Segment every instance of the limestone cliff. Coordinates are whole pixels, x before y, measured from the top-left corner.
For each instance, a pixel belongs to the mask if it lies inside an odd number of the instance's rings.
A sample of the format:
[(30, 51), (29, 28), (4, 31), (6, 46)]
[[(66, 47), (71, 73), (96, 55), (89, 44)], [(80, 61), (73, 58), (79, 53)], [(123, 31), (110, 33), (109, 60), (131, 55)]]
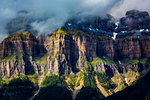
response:
[(130, 59), (128, 58), (132, 59), (139, 58), (137, 59), (146, 58), (150, 57), (150, 50), (149, 52), (150, 44), (149, 46), (150, 42), (150, 38), (149, 35), (141, 35), (139, 36), (127, 36), (120, 38), (117, 39), (117, 43), (118, 47), (117, 46), (118, 55), (118, 59), (122, 59), (126, 58)]
[(44, 47), (43, 48), (41, 43), (40, 45), (39, 42), (36, 38), (35, 36), (28, 32), (22, 32), (17, 34), (11, 35), (8, 38), (4, 39), (0, 46), (1, 47), (0, 52), (0, 59), (1, 71), (2, 77), (7, 76), (7, 77), (11, 77), (17, 75), (22, 75), (29, 74), (30, 71), (33, 71), (34, 73), (33, 66), (32, 67), (31, 63), (29, 59), (31, 55), (31, 57), (42, 56), (46, 51)]
[(149, 35), (131, 36), (121, 37), (114, 40), (110, 37), (104, 35), (94, 34), (90, 34), (79, 30), (67, 31), (62, 29), (53, 33), (48, 39), (44, 37), (38, 38), (28, 32), (24, 32), (12, 35), (5, 39), (0, 45), (1, 48), (0, 53), (0, 68), (2, 78), (8, 78), (13, 77), (16, 75), (25, 75), (32, 74), (36, 73), (40, 75), (47, 73), (54, 74), (65, 74), (76, 73), (80, 71), (84, 71), (91, 70), (96, 72), (105, 73), (110, 77), (114, 77), (115, 75), (119, 75), (123, 74), (124, 75), (130, 71), (140, 72), (148, 68), (147, 64), (150, 50), (149, 45), (150, 39)]

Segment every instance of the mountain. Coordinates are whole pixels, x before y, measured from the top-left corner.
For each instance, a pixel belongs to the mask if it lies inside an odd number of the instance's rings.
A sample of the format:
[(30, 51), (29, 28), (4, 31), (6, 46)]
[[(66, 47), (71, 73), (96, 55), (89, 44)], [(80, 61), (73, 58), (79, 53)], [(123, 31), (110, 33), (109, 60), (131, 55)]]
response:
[[(91, 100), (99, 100), (111, 95), (119, 91), (125, 91), (124, 89), (129, 86), (130, 86), (138, 80), (145, 76), (149, 71), (150, 59), (150, 34), (149, 27), (141, 27), (144, 25), (139, 23), (139, 28), (132, 28), (135, 26), (130, 26), (131, 21), (127, 25), (122, 22), (123, 19), (127, 22), (126, 20), (129, 19), (135, 20), (139, 20), (139, 16), (142, 20), (141, 23), (147, 19), (149, 19), (149, 16), (147, 12), (142, 12), (134, 10), (127, 12), (126, 17), (121, 18), (119, 24), (116, 24), (113, 20), (115, 19), (110, 15), (108, 15), (104, 18), (90, 16), (79, 22), (79, 18), (75, 19), (71, 19), (66, 22), (64, 26), (56, 31), (52, 34), (48, 36), (44, 35), (36, 36), (28, 31), (13, 34), (4, 39), (0, 45), (0, 66), (1, 88), (4, 92), (0, 92), (0, 95), (4, 98), (8, 97), (12, 100), (17, 98), (12, 98), (18, 93), (22, 94), (21, 88), (17, 89), (17, 85), (14, 85), (17, 81), (20, 87), (24, 87), (24, 81), (28, 83), (27, 87), (32, 87), (32, 92), (28, 99), (40, 99), (65, 100), (84, 100), (84, 99)], [(11, 89), (16, 92), (7, 93), (7, 87)], [(119, 34), (115, 37), (114, 33)], [(12, 86), (11, 81), (13, 81), (14, 83)], [(13, 90), (14, 87), (17, 90)], [(59, 96), (53, 96), (57, 94)], [(64, 97), (65, 94), (68, 97)], [(28, 78), (23, 78), (26, 76)], [(18, 100), (23, 97), (18, 98)], [(137, 25), (136, 23), (133, 24)]]
[(122, 91), (119, 92), (111, 96), (108, 96), (110, 97), (103, 99), (106, 100), (149, 100), (150, 98), (150, 85), (149, 87), (150, 82), (149, 77), (150, 79), (150, 74), (148, 73), (147, 75), (143, 77), (139, 80), (138, 80), (136, 84), (133, 85), (128, 87)]

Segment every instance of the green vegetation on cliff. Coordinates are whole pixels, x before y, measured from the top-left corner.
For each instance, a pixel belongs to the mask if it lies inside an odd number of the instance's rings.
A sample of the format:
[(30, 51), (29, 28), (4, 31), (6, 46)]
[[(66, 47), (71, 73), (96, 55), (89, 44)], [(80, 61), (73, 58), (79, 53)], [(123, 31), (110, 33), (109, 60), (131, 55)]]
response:
[(23, 54), (19, 52), (14, 53), (12, 56), (5, 57), (7, 58), (2, 59), (2, 61), (7, 62), (8, 61), (15, 60), (19, 62), (24, 62), (20, 59), (22, 59)]
[(72, 90), (74, 90), (75, 86), (78, 86), (80, 84), (78, 83), (77, 85), (77, 78), (72, 76), (69, 77), (70, 81), (69, 79), (69, 85)]
[(94, 66), (99, 63), (102, 63), (103, 61), (103, 59), (99, 58), (98, 58), (94, 60), (90, 63)]
[(139, 79), (139, 73), (134, 71), (128, 71), (128, 72), (124, 74), (126, 82), (129, 86), (133, 84), (135, 81)]
[(46, 76), (43, 82), (42, 83), (41, 88), (38, 94), (34, 99), (35, 100), (72, 100), (71, 92), (67, 89), (67, 84), (64, 79), (65, 78), (56, 75), (52, 75), (50, 76)]
[(95, 82), (94, 74), (90, 72), (86, 73), (84, 73), (84, 87), (89, 87), (97, 89), (96, 80)]
[(76, 31), (72, 32), (71, 31), (72, 35), (79, 36), (84, 37), (82, 36), (89, 37), (90, 37), (90, 34), (84, 32), (80, 30), (74, 30)]
[(150, 39), (148, 36), (142, 36), (138, 37), (136, 36), (128, 35), (120, 38), (118, 38), (119, 42), (133, 41), (149, 41)]
[(29, 40), (26, 38), (33, 37), (35, 36), (30, 33), (31, 32), (25, 31), (27, 32), (22, 32), (15, 34), (13, 34), (4, 39), (4, 41), (8, 41), (19, 40), (26, 40), (24, 41)]
[(114, 92), (117, 92), (122, 90), (126, 88), (127, 86), (126, 82), (122, 75), (118, 74), (119, 75), (115, 75), (112, 77), (112, 81), (118, 86), (114, 89)]
[(66, 31), (62, 29), (60, 29), (56, 31), (56, 35), (57, 34), (69, 35), (70, 34)]
[(33, 60), (38, 66), (46, 63), (47, 61), (47, 57), (49, 56), (45, 56), (41, 58), (39, 57), (37, 57), (33, 58)]
[(123, 90), (111, 96), (108, 96), (110, 97), (103, 99), (106, 100), (150, 100), (150, 73), (147, 74), (147, 75), (137, 81), (134, 85), (130, 86)]
[(105, 89), (105, 90), (114, 89), (115, 88), (115, 84), (114, 83), (111, 79), (112, 78), (110, 78), (104, 74), (100, 73), (96, 73), (96, 74), (98, 78), (98, 80), (100, 83)]
[(130, 65), (135, 65), (141, 63), (139, 64), (144, 64), (144, 61), (140, 59), (132, 59), (134, 60), (130, 60), (124, 61), (124, 65), (127, 65), (125, 66)]
[(34, 84), (30, 81), (28, 77), (20, 77), (18, 78), (13, 78), (8, 82), (2, 84), (0, 88), (0, 99), (3, 100), (28, 100), (32, 97), (34, 93), (36, 88), (35, 88)]
[(56, 75), (52, 75), (50, 76), (46, 76), (44, 80), (45, 81), (43, 81), (41, 86), (43, 87), (50, 86), (56, 86), (54, 85), (62, 87), (66, 87), (67, 85), (64, 79)]
[(85, 73), (84, 74), (84, 86), (77, 95), (76, 100), (99, 100), (103, 98), (104, 98), (104, 97), (100, 91), (97, 87), (96, 82), (94, 76), (96, 74), (89, 71)]
[(64, 29), (60, 29), (56, 31), (55, 34), (59, 34), (71, 36), (75, 35), (76, 36), (81, 36), (82, 37), (83, 36), (90, 37), (90, 34), (84, 32), (80, 30), (68, 31)]
[(102, 63), (109, 64), (113, 64), (118, 65), (118, 62), (116, 62), (111, 59), (104, 57), (99, 58), (101, 57), (99, 57), (97, 58), (91, 62), (92, 66), (96, 66), (96, 64)]

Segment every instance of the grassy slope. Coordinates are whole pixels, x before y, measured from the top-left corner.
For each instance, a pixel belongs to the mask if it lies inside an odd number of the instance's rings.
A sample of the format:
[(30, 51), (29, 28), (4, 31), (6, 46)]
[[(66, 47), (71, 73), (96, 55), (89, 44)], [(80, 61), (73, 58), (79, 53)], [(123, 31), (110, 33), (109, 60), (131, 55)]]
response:
[(109, 97), (104, 99), (105, 100), (150, 100), (150, 74), (149, 72), (146, 76), (137, 81), (134, 85), (130, 86), (123, 90)]
[(34, 84), (30, 81), (28, 77), (20, 77), (18, 78), (14, 78), (8, 81), (4, 81), (0, 80), (2, 81), (0, 82), (4, 84), (1, 84), (0, 93), (0, 100), (26, 100), (30, 99), (33, 95), (36, 88), (35, 88)]
[(36, 100), (72, 100), (71, 92), (67, 89), (67, 85), (63, 77), (60, 77), (56, 75), (52, 75), (50, 76), (46, 76), (46, 77), (43, 82), (42, 82), (40, 91), (39, 92), (35, 98), (33, 99)]

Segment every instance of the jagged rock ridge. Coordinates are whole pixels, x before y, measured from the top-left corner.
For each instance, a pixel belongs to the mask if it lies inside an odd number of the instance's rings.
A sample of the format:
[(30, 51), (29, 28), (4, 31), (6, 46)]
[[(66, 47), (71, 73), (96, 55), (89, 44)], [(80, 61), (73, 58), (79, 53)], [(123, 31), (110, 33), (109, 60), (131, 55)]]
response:
[[(89, 68), (94, 70), (97, 71), (104, 71), (104, 72), (108, 70), (110, 72), (107, 74), (113, 75), (117, 73), (123, 73), (122, 71), (125, 67), (122, 65), (119, 66), (112, 62), (113, 63), (107, 63), (110, 59), (115, 61), (116, 62), (121, 61), (120, 64), (126, 59), (134, 60), (135, 59), (142, 59), (150, 57), (149, 52), (150, 52), (149, 45), (150, 40), (149, 36), (139, 36), (141, 37), (131, 36), (122, 38), (118, 38), (114, 41), (112, 38), (102, 35), (91, 35), (87, 33), (85, 33), (81, 31), (71, 31), (57, 30), (52, 36), (51, 35), (49, 40), (46, 40), (45, 44), (40, 44), (40, 41), (33, 35), (28, 32), (20, 33), (10, 36), (3, 41), (0, 45), (2, 49), (0, 50), (1, 64), (2, 78), (6, 75), (9, 77), (16, 74), (16, 73), (21, 74), (29, 73), (27, 72), (30, 70), (25, 70), (29, 68), (29, 69), (33, 67), (35, 72), (39, 74), (39, 73), (43, 73), (47, 71), (52, 74), (53, 73), (68, 74), (72, 72), (84, 71)], [(22, 66), (21, 71), (16, 71), (16, 69), (19, 69), (20, 62)], [(146, 66), (142, 65), (143, 66), (137, 65), (137, 67), (143, 67), (141, 68), (137, 68), (136, 72), (138, 69), (142, 69)], [(102, 61), (98, 62), (99, 59), (102, 59)], [(14, 62), (17, 66), (15, 67)]]
[[(8, 79), (12, 77), (19, 76), (34, 74), (35, 73), (41, 76), (45, 74), (53, 74), (66, 75), (75, 74), (78, 72), (85, 72), (88, 70), (101, 73), (104, 73), (111, 78), (111, 80), (118, 86), (112, 91), (116, 92), (120, 90), (119, 86), (122, 85), (127, 86), (125, 85), (130, 85), (138, 78), (140, 73), (142, 73), (149, 68), (150, 46), (150, 38), (149, 31), (145, 32), (144, 31), (139, 34), (133, 32), (129, 30), (127, 34), (120, 35), (114, 40), (111, 38), (112, 34), (110, 34), (117, 31), (112, 28), (115, 28), (115, 23), (111, 22), (109, 18), (101, 22), (100, 18), (95, 19), (90, 22), (84, 22), (72, 24), (75, 22), (70, 23), (70, 22), (65, 25), (62, 29), (58, 30), (51, 35), (47, 38), (43, 36), (37, 37), (33, 35), (28, 31), (15, 34), (11, 35), (7, 38), (3, 40), (3, 41), (0, 45), (0, 76), (4, 79)], [(131, 12), (127, 12), (127, 18), (132, 16)], [(149, 16), (143, 12), (144, 16)], [(135, 11), (136, 14), (141, 12)], [(103, 25), (108, 27), (104, 28)], [(107, 31), (109, 26), (110, 30)], [(91, 25), (92, 22), (96, 22)], [(109, 34), (103, 34), (107, 32)]]

